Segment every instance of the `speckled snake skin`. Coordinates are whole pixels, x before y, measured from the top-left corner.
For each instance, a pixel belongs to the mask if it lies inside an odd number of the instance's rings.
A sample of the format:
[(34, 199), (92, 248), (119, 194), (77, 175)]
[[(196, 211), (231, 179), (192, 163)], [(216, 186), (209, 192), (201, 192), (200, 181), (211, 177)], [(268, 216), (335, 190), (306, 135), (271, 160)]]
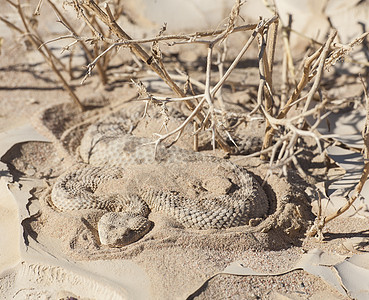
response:
[[(150, 210), (159, 211), (174, 218), (186, 227), (198, 229), (207, 229), (214, 228), (218, 229), (246, 225), (252, 218), (261, 218), (268, 214), (269, 202), (263, 190), (253, 176), (244, 169), (224, 159), (208, 156), (174, 147), (167, 148), (163, 145), (158, 145), (155, 152), (155, 145), (148, 139), (135, 137), (127, 132), (121, 125), (124, 121), (117, 118), (108, 118), (89, 127), (81, 141), (80, 153), (83, 163), (78, 164), (59, 177), (53, 188), (51, 198), (56, 208), (62, 211), (97, 208), (111, 212), (118, 212), (123, 211), (133, 217), (147, 217)], [(231, 191), (219, 196), (201, 201), (184, 197), (175, 193), (170, 193), (156, 190), (141, 188), (118, 195), (96, 195), (95, 192), (99, 185), (110, 180), (123, 178), (127, 166), (151, 164), (156, 164), (170, 168), (175, 164), (196, 162), (200, 161), (222, 167), (232, 174), (233, 178)]]

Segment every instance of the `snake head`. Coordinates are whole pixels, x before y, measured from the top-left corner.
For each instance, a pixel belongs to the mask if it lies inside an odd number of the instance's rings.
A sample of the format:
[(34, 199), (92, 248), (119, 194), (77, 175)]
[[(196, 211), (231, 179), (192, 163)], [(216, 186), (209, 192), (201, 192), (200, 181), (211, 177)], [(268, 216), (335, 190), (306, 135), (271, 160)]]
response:
[(146, 218), (139, 215), (133, 215), (129, 213), (123, 212), (108, 212), (102, 216), (98, 223), (98, 230), (100, 241), (103, 245), (105, 245), (112, 247), (120, 247), (125, 246), (137, 241), (145, 235), (152, 227), (153, 223)]

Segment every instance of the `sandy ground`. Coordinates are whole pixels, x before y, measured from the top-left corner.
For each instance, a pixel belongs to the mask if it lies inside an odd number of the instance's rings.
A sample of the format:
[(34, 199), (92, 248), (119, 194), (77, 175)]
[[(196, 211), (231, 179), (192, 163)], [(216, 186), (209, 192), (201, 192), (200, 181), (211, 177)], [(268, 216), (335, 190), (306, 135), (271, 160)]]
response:
[[(102, 109), (96, 109), (82, 115), (77, 113), (67, 94), (39, 55), (17, 40), (17, 35), (1, 27), (1, 34), (4, 39), (0, 59), (0, 157), (0, 292), (7, 299), (266, 299), (365, 299), (369, 288), (364, 279), (369, 268), (362, 260), (344, 270), (339, 268), (346, 257), (361, 257), (368, 249), (368, 223), (366, 218), (343, 216), (329, 223), (325, 229), (325, 240), (321, 242), (303, 235), (307, 227), (314, 219), (310, 206), (312, 199), (302, 189), (307, 183), (299, 184), (295, 177), (286, 179), (270, 178), (268, 184), (276, 197), (291, 188), (291, 195), (301, 191), (304, 197), (294, 199), (301, 211), (299, 227), (293, 227), (293, 218), (280, 218), (289, 222), (273, 228), (266, 233), (251, 231), (247, 228), (237, 228), (221, 231), (198, 231), (185, 229), (174, 221), (157, 213), (151, 213), (150, 218), (155, 224), (152, 231), (136, 243), (120, 248), (111, 248), (100, 244), (96, 230), (96, 224), (102, 212), (92, 211), (61, 213), (50, 207), (49, 196), (50, 188), (60, 174), (74, 163), (61, 148), (56, 139), (35, 125), (35, 120), (46, 107), (56, 107), (60, 103), (66, 103), (67, 110), (56, 109), (48, 124), (56, 124), (61, 116), (69, 115), (78, 116), (58, 130), (61, 132), (96, 115), (108, 113)], [(126, 101), (125, 111), (137, 106), (135, 88), (126, 80), (117, 79), (110, 89), (103, 89), (95, 76), (80, 85), (80, 78), (70, 81), (83, 101), (90, 105), (110, 105), (114, 108)], [(314, 183), (326, 175), (323, 156), (313, 156), (310, 152), (301, 157), (302, 165), (309, 175), (309, 183)], [(233, 108), (246, 101), (255, 91), (259, 79), (248, 80), (247, 93), (237, 90), (227, 94), (228, 105)], [(246, 160), (239, 156), (231, 158), (263, 179), (268, 168), (257, 159)], [(195, 75), (201, 74), (203, 67), (199, 58), (200, 50), (178, 53), (180, 58), (192, 61)], [(156, 132), (160, 124), (154, 119), (148, 119), (136, 128), (135, 134), (141, 136)], [(300, 260), (317, 248), (326, 254), (314, 256), (304, 264), (300, 264)], [(340, 90), (349, 93), (358, 87), (338, 80)], [(152, 89), (161, 88), (160, 92), (166, 91), (157, 80), (146, 79)], [(347, 273), (359, 284), (356, 289), (346, 281)], [(180, 146), (190, 148), (190, 138), (185, 134)], [(118, 62), (126, 57), (127, 51), (116, 58), (116, 69), (123, 68)], [(257, 69), (249, 67), (247, 78), (257, 75)], [(76, 136), (71, 137), (71, 147), (80, 137), (76, 130)], [(234, 262), (238, 263), (237, 268), (225, 271)], [(240, 133), (248, 134), (248, 129), (244, 128)], [(76, 74), (83, 75), (82, 70), (76, 70)], [(220, 150), (215, 155), (225, 156)], [(340, 172), (337, 167), (331, 175)], [(286, 231), (288, 226), (297, 230)], [(346, 292), (342, 286), (349, 287)]]

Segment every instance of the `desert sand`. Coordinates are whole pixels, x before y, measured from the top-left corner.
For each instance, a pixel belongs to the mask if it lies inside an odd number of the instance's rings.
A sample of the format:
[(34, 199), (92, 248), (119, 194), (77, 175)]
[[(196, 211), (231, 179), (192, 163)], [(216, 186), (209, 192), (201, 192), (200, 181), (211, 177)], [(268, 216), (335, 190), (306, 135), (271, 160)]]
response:
[[(368, 194), (363, 189), (362, 198), (348, 212), (325, 225), (323, 242), (305, 234), (314, 221), (318, 210), (316, 192), (319, 189), (333, 195), (334, 203), (324, 199), (324, 213), (329, 214), (345, 203), (345, 191), (353, 188), (360, 176), (363, 164), (360, 152), (332, 148), (325, 154), (319, 154), (312, 140), (306, 139), (307, 150), (299, 156), (300, 164), (308, 175), (305, 179), (292, 167), (286, 177), (275, 171), (266, 181), (265, 188), (272, 202), (270, 214), (256, 226), (246, 226), (217, 230), (202, 230), (186, 229), (176, 221), (154, 211), (148, 217), (155, 224), (151, 231), (140, 240), (124, 247), (111, 247), (100, 244), (96, 223), (104, 212), (96, 210), (61, 212), (54, 208), (49, 194), (58, 176), (75, 164), (80, 140), (87, 126), (111, 114), (137, 115), (140, 120), (135, 126), (132, 135), (150, 137), (161, 129), (163, 120), (160, 107), (150, 107), (147, 118), (141, 118), (144, 114), (145, 105), (139, 98), (136, 87), (120, 73), (119, 68), (125, 69), (121, 61), (131, 64), (129, 52), (125, 49), (115, 58), (111, 74), (114, 81), (104, 88), (95, 74), (80, 85), (85, 69), (74, 70), (76, 78), (69, 80), (85, 106), (93, 108), (82, 113), (72, 101), (41, 56), (31, 48), (18, 40), (18, 35), (1, 23), (0, 34), (2, 38), (0, 70), (0, 208), (0, 296), (5, 299), (369, 299), (369, 277)], [(347, 110), (331, 115), (331, 132), (344, 136), (339, 141), (352, 147), (361, 143), (360, 132), (366, 114)], [(200, 137), (200, 147), (203, 153), (228, 159), (246, 168), (261, 182), (267, 177), (269, 165), (258, 158), (245, 158), (247, 154), (230, 155), (219, 149), (211, 151), (209, 134), (205, 132)], [(247, 93), (241, 90), (224, 89), (227, 106), (237, 112), (251, 103), (258, 84), (258, 72), (254, 62), (245, 63), (248, 74)], [(326, 91), (336, 98), (359, 97), (362, 85), (354, 79), (357, 74), (356, 68), (354, 73), (329, 74), (326, 84), (335, 81), (335, 89)], [(201, 58), (207, 50), (194, 47), (175, 54), (181, 60), (188, 60), (194, 75), (204, 80)], [(170, 93), (162, 81), (149, 72), (142, 71), (141, 81), (149, 87), (151, 92), (166, 95)], [(258, 121), (250, 125), (240, 126), (235, 134), (251, 140), (263, 134), (263, 124)], [(191, 128), (186, 130), (176, 146), (192, 149)], [(56, 37), (61, 29), (55, 26), (55, 16), (51, 13), (43, 20), (52, 25), (46, 36)], [(179, 175), (179, 182), (184, 182), (197, 172), (188, 166), (187, 172)], [(162, 170), (156, 179), (168, 187), (171, 183)], [(184, 117), (169, 119), (168, 130), (179, 125)], [(242, 81), (246, 71), (241, 68), (230, 81)], [(221, 189), (221, 183), (210, 182), (209, 190)], [(280, 208), (277, 201), (285, 195), (291, 196)], [(60, 55), (61, 44), (55, 44), (54, 53)], [(139, 183), (142, 174), (131, 171)], [(204, 182), (207, 178), (201, 173), (196, 180)], [(82, 56), (77, 56), (82, 66), (86, 64)], [(16, 19), (8, 7), (4, 12)], [(326, 170), (328, 156), (332, 166)], [(327, 135), (325, 127), (318, 130)], [(194, 191), (187, 185), (189, 195)], [(339, 180), (344, 173), (345, 183)], [(181, 111), (180, 105), (174, 109)]]

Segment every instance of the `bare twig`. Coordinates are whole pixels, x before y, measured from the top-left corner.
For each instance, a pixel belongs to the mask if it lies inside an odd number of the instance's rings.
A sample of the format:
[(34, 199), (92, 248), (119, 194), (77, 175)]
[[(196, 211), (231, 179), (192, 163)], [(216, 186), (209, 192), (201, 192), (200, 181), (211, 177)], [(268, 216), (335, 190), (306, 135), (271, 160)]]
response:
[(333, 41), (337, 33), (337, 31), (332, 31), (323, 49), (319, 59), (319, 64), (317, 69), (315, 78), (314, 83), (308, 94), (308, 96), (305, 103), (304, 110), (305, 111), (309, 108), (311, 101), (312, 100), (314, 95), (318, 89), (320, 85), (321, 80), (327, 57), (329, 53), (331, 43), (333, 43)]
[(363, 42), (364, 39), (368, 36), (369, 32), (365, 32), (351, 42), (347, 45), (343, 45), (338, 43), (334, 43), (331, 48), (335, 48), (335, 49), (326, 62), (326, 68), (328, 68), (331, 66), (335, 65), (336, 62), (341, 59), (345, 56), (350, 52), (352, 51), (355, 46)]
[[(59, 21), (70, 33), (71, 34), (60, 38), (72, 38), (76, 40), (75, 42), (65, 47), (65, 50), (68, 50), (74, 43), (79, 42), (88, 58), (91, 62), (94, 59), (91, 53), (86, 44), (87, 43), (85, 42), (90, 43), (92, 42), (91, 38), (86, 38), (84, 39), (79, 36), (78, 35), (66, 18), (61, 13), (55, 5), (51, 0), (47, 0), (50, 6), (51, 6), (55, 13)], [(101, 81), (104, 86), (107, 82), (107, 78), (105, 72), (100, 63), (96, 63), (98, 73)], [(52, 41), (49, 41), (45, 43), (48, 43)]]
[[(288, 56), (289, 51), (285, 51), (283, 54), (282, 73), (281, 97), (281, 102), (280, 106), (282, 107), (286, 104), (287, 98), (287, 94), (289, 86), (289, 74), (288, 67), (289, 69), (290, 60)], [(282, 27), (282, 35), (286, 36), (282, 38), (286, 38), (286, 43), (289, 45), (290, 36), (285, 27)], [(293, 16), (289, 15), (289, 22), (288, 26), (291, 26), (292, 22), (292, 17)], [(292, 73), (290, 74), (294, 74), (294, 69)], [(295, 77), (291, 79), (295, 80)], [(287, 48), (290, 49), (290, 47)]]
[[(272, 25), (274, 28), (272, 35), (268, 35), (268, 32), (264, 31), (263, 34), (259, 34), (259, 68), (260, 80), (258, 92), (258, 105), (261, 105), (262, 101), (263, 94), (265, 98), (265, 108), (267, 112), (271, 114), (273, 105), (272, 94), (272, 67), (274, 55), (275, 43), (277, 23), (273, 23)], [(265, 35), (269, 36), (270, 43), (269, 48), (265, 39)], [(266, 125), (267, 130), (271, 126), (267, 120)], [(265, 51), (265, 48), (269, 49), (269, 53)], [(264, 155), (261, 155), (261, 158), (265, 160)], [(271, 56), (269, 59), (269, 55)]]
[[(305, 60), (302, 78), (292, 94), (286, 104), (279, 113), (277, 117), (279, 119), (284, 118), (292, 106), (291, 107), (291, 103), (295, 102), (299, 96), (303, 89), (312, 77), (316, 75), (316, 73), (311, 73), (311, 67), (314, 62), (318, 57), (322, 55), (322, 50), (323, 52), (324, 47), (322, 47), (313, 54)], [(264, 139), (263, 145), (263, 149), (270, 147), (272, 143), (272, 139), (275, 132), (275, 129), (271, 127), (266, 132)], [(337, 33), (338, 32), (334, 31), (330, 35), (326, 43), (325, 42), (325, 47), (329, 48), (333, 40)], [(326, 57), (327, 53), (323, 56)]]
[(212, 56), (213, 50), (213, 46), (211, 43), (208, 48), (207, 65), (206, 70), (206, 74), (205, 91), (204, 96), (208, 104), (209, 108), (209, 112), (208, 114), (210, 115), (211, 119), (210, 129), (212, 133), (212, 144), (214, 151), (215, 149), (215, 120), (214, 109), (213, 100), (210, 89), (211, 76)]
[[(276, 21), (277, 17), (273, 17), (267, 20), (262, 20), (259, 24), (255, 29), (252, 35), (246, 43), (231, 65), (227, 70), (223, 76), (214, 87), (210, 91), (210, 80), (211, 60), (212, 48), (214, 44), (212, 43), (209, 44), (209, 49), (207, 62), (206, 81), (204, 97), (201, 100), (196, 107), (196, 110), (200, 110), (205, 101), (209, 104), (209, 111), (206, 116), (204, 120), (201, 124), (200, 128), (204, 128), (205, 121), (210, 117), (212, 121), (210, 127), (212, 131), (212, 138), (218, 141), (217, 136), (217, 132), (213, 126), (215, 126), (214, 120), (215, 118), (214, 113), (213, 100), (217, 92), (224, 83), (236, 66), (237, 64), (251, 44), (251, 43), (255, 38), (258, 33), (263, 31), (265, 27), (270, 25), (272, 22)], [(155, 143), (157, 145), (162, 141), (172, 135), (177, 134), (177, 138), (180, 136), (184, 128), (192, 119), (194, 115), (192, 111), (190, 116), (176, 129), (164, 135), (158, 135), (158, 138)]]
[[(156, 62), (152, 60), (150, 55), (138, 44), (130, 44), (129, 46), (132, 52), (149, 66), (175, 93), (181, 97), (184, 97), (185, 95), (181, 89), (177, 85), (168, 74), (165, 69)], [(82, 1), (82, 5), (81, 7), (77, 1), (78, 0), (73, 0), (76, 6), (79, 10), (83, 12), (82, 6), (86, 8), (92, 13), (98, 17), (105, 25), (109, 27), (114, 34), (120, 39), (124, 41), (127, 40), (131, 40), (131, 37), (113, 20), (109, 16), (109, 15), (102, 11), (98, 5), (92, 0), (88, 0)], [(196, 109), (196, 115), (201, 123), (205, 117), (201, 110), (197, 110), (195, 104), (190, 101), (185, 101), (187, 107), (192, 111)], [(219, 144), (223, 149), (229, 151), (229, 147), (225, 141), (223, 140), (221, 136), (217, 134), (216, 137)], [(102, 41), (104, 39), (101, 37)]]
[[(10, 26), (13, 28), (25, 35), (29, 41), (41, 54), (57, 76), (63, 85), (64, 88), (69, 94), (78, 107), (82, 110), (84, 110), (84, 107), (77, 96), (67, 82), (61, 73), (55, 65), (55, 61), (58, 61), (51, 52), (46, 46), (44, 47), (45, 51), (43, 51), (40, 47), (43, 43), (40, 37), (34, 33), (31, 33), (20, 3), (19, 1), (15, 4), (9, 0), (5, 0), (9, 3), (16, 8), (25, 29), (24, 31), (15, 26)], [(0, 20), (4, 21), (4, 17)], [(7, 24), (10, 22), (5, 22)]]
[(39, 15), (40, 13), (40, 9), (43, 2), (43, 0), (39, 0), (39, 1), (34, 12), (34, 15)]
[(257, 34), (263, 30), (265, 26), (269, 26), (269, 25), (277, 20), (276, 16), (273, 17), (269, 19), (260, 21), (258, 25), (254, 30), (252, 34), (239, 53), (225, 73), (223, 77), (218, 82), (214, 87), (211, 92), (214, 98), (220, 87), (224, 84), (225, 80), (227, 80), (231, 73), (234, 69), (245, 53), (249, 48), (255, 38), (256, 38)]

